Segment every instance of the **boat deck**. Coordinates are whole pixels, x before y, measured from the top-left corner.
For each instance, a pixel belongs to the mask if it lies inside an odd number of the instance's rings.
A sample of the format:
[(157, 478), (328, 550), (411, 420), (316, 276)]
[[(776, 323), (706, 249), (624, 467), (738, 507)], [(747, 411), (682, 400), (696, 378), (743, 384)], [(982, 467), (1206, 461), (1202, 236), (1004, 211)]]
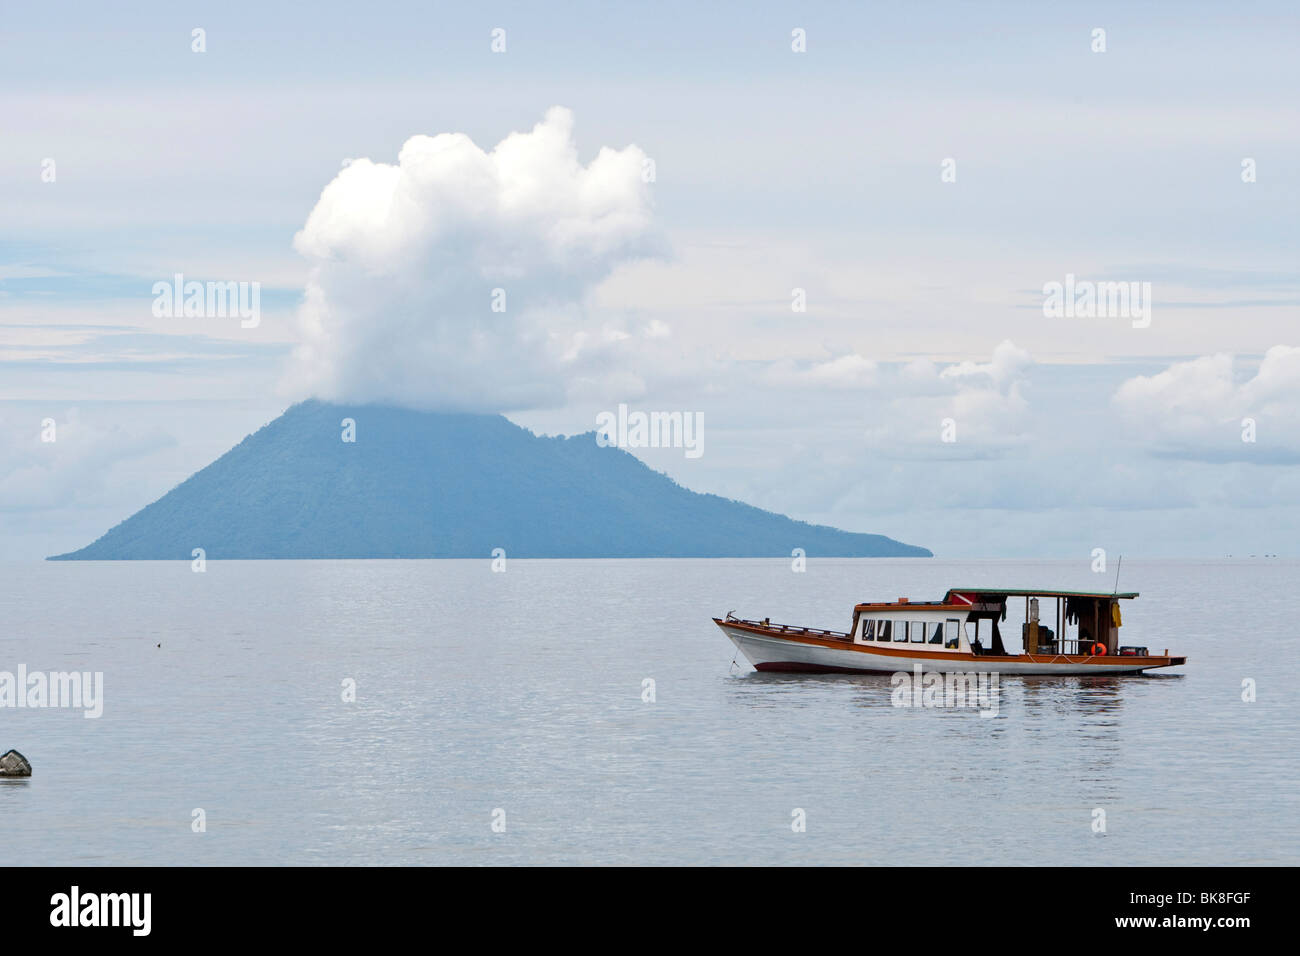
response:
[(841, 641), (848, 644), (853, 644), (851, 633), (844, 632), (772, 623), (768, 621), (751, 620), (730, 617), (723, 619), (712, 619), (720, 625), (727, 624), (742, 625), (774, 634), (792, 636), (808, 636)]

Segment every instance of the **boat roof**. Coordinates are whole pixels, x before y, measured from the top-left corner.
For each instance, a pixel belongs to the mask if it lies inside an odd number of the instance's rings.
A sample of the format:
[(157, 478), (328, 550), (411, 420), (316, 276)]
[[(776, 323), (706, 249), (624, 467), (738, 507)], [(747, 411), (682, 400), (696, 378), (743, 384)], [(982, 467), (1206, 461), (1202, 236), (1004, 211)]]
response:
[(983, 587), (979, 588), (953, 588), (948, 591), (944, 602), (948, 602), (956, 594), (995, 595), (1030, 597), (1070, 597), (1104, 599), (1133, 599), (1139, 597), (1139, 592), (1094, 592), (1062, 590), (992, 588)]
[(1133, 599), (1139, 596), (1139, 592), (1092, 592), (1064, 590), (997, 588), (980, 587), (976, 588), (951, 588), (940, 601), (911, 601), (905, 598), (896, 601), (859, 603), (854, 610), (880, 609), (885, 608), (900, 610), (933, 610), (958, 607), (963, 608), (970, 607), (972, 597), (988, 596), (1004, 599), (1011, 597), (1072, 598), (1111, 600), (1118, 599)]

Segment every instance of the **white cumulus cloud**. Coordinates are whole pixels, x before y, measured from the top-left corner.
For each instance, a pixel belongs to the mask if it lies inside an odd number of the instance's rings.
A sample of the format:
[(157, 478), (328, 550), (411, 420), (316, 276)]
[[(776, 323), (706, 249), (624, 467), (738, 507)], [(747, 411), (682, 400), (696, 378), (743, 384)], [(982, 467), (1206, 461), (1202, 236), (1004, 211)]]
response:
[(325, 189), (293, 244), (312, 266), (300, 313), (301, 337), (284, 384), (291, 395), (353, 401), (389, 401), (421, 408), (507, 411), (562, 403), (572, 382), (599, 377), (612, 352), (629, 349), (621, 317), (601, 316), (588, 306), (592, 290), (623, 263), (657, 253), (662, 245), (653, 221), (650, 188), (643, 175), (644, 153), (637, 147), (603, 148), (585, 165), (578, 159), (571, 112), (556, 106), (529, 132), (511, 134), (487, 152), (461, 133), (413, 136), (403, 145), (395, 165), (363, 159), (349, 162)]
[(175, 439), (155, 426), (132, 430), (117, 424), (107, 426), (84, 420), (76, 408), (21, 419), (11, 414), (0, 414), (0, 513), (43, 513), (76, 507), (94, 507), (115, 502), (122, 479), (121, 472), (128, 463), (175, 444)]
[(942, 366), (924, 358), (900, 367), (894, 380), (883, 381), (866, 436), (869, 444), (891, 455), (902, 457), (981, 458), (999, 455), (1028, 441), (1029, 405), (1023, 393), (1034, 361), (1029, 353), (1007, 340), (995, 347), (989, 362), (961, 362)]
[(1239, 361), (1229, 353), (1218, 353), (1174, 364), (1153, 376), (1138, 376), (1125, 381), (1114, 394), (1112, 402), (1134, 435), (1161, 454), (1203, 460), (1254, 460), (1262, 462), (1288, 462), (1300, 457), (1300, 347), (1277, 345), (1267, 350), (1254, 374), (1239, 369)]

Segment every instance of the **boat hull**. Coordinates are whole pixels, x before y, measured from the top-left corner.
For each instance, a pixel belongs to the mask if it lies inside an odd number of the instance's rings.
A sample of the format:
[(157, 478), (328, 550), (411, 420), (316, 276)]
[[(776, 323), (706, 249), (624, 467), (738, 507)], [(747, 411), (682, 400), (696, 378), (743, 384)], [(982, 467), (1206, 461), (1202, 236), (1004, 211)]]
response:
[(1138, 657), (1134, 658), (1078, 656), (978, 655), (933, 651), (913, 651), (908, 646), (879, 648), (866, 644), (856, 644), (844, 638), (801, 635), (782, 628), (745, 625), (713, 619), (750, 663), (759, 671), (822, 673), (890, 673), (913, 670), (918, 667), (927, 672), (950, 673), (988, 672), (1005, 674), (1112, 675), (1139, 673), (1145, 670), (1182, 664), (1186, 659), (1170, 657)]

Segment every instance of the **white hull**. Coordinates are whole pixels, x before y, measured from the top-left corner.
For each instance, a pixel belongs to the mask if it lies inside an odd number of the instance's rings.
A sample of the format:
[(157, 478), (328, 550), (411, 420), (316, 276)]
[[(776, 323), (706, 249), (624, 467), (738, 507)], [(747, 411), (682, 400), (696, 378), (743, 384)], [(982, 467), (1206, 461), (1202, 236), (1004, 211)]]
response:
[(893, 672), (910, 671), (918, 665), (926, 672), (985, 672), (1007, 674), (1097, 675), (1135, 673), (1162, 664), (1146, 661), (1121, 664), (1116, 657), (1105, 661), (1093, 657), (1084, 663), (1061, 657), (1014, 660), (954, 655), (949, 659), (938, 655), (926, 657), (878, 653), (858, 645), (835, 647), (792, 640), (721, 624), (722, 629), (751, 664), (760, 670)]

